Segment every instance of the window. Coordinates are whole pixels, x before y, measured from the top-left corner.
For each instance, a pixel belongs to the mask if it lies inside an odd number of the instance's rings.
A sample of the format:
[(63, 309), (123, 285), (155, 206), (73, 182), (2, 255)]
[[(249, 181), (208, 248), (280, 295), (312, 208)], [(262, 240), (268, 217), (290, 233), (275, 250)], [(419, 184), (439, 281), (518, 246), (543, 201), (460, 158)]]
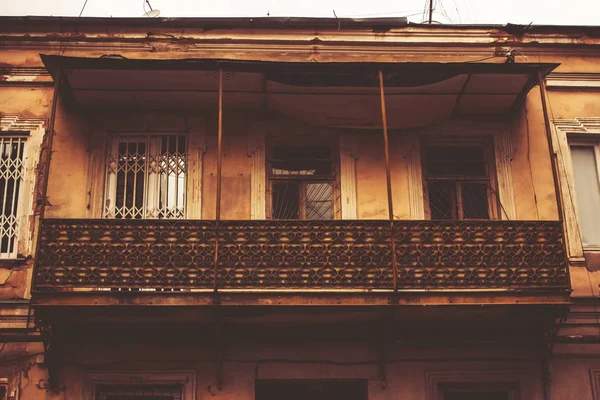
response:
[(333, 399), (354, 400), (368, 400), (368, 387), (367, 380), (360, 379), (348, 380), (328, 379), (330, 380), (265, 380), (257, 381), (255, 387), (255, 400), (329, 400)]
[(573, 166), (575, 189), (576, 191), (575, 196), (577, 201), (579, 225), (584, 246), (589, 248), (596, 246), (600, 246), (600, 213), (597, 211), (600, 206), (600, 183), (598, 170), (599, 166), (598, 161), (600, 158), (600, 144), (592, 145), (574, 144), (570, 146)]
[(142, 135), (116, 136), (111, 138), (106, 168), (106, 189), (104, 213), (105, 217), (126, 219), (139, 218), (169, 218), (176, 219), (185, 217), (185, 195), (187, 162), (186, 143), (186, 135)]
[(270, 162), (271, 208), (271, 215), (273, 219), (292, 219), (329, 220), (334, 218), (338, 211), (335, 200), (336, 169), (331, 148), (322, 146), (277, 146), (272, 149)]
[(95, 399), (98, 400), (182, 400), (182, 385), (97, 385), (96, 390)]
[(20, 202), (21, 191), (24, 169), (24, 154), (26, 137), (17, 135), (0, 136), (0, 199), (2, 207), (2, 211), (0, 227), (0, 258), (5, 259), (16, 258), (18, 250), (17, 242), (18, 232), (18, 206)]
[(495, 196), (490, 195), (496, 192), (493, 190), (490, 171), (492, 165), (490, 153), (485, 145), (473, 144), (457, 145), (434, 144), (425, 146), (423, 152), (423, 165), (426, 214), (433, 220), (491, 219), (495, 217)]

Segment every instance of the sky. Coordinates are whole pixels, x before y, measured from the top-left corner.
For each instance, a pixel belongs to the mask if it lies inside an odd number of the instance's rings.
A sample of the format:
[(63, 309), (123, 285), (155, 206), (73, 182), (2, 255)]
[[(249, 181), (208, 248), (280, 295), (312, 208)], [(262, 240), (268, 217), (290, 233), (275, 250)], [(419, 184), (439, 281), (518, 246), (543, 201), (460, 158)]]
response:
[[(421, 22), (425, 19), (426, 0), (294, 0), (149, 0), (152, 8), (160, 10), (160, 17), (334, 17), (334, 12), (339, 17), (367, 18), (407, 16), (411, 22)], [(484, 24), (504, 24), (508, 23), (529, 24), (584, 25), (600, 25), (600, 0), (434, 0), (433, 20), (441, 23)], [(82, 9), (86, 0), (0, 0), (0, 15), (7, 16), (37, 15), (70, 16), (78, 16)], [(88, 0), (81, 17), (141, 17), (144, 12), (145, 0)]]

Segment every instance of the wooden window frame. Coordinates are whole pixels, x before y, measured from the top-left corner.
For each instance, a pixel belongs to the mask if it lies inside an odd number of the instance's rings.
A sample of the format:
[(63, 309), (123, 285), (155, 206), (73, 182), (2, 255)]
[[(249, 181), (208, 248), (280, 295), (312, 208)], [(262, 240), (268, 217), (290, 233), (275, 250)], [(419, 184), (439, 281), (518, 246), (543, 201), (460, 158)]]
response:
[(332, 167), (332, 176), (329, 180), (321, 176), (315, 177), (308, 175), (288, 176), (274, 175), (272, 171), (272, 156), (274, 147), (292, 147), (296, 146), (303, 147), (295, 141), (291, 140), (286, 142), (280, 141), (275, 142), (268, 137), (266, 147), (266, 157), (265, 162), (267, 181), (266, 212), (266, 219), (273, 220), (273, 183), (278, 182), (296, 182), (300, 183), (300, 201), (299, 206), (300, 220), (306, 220), (306, 201), (305, 190), (306, 184), (313, 183), (331, 183), (333, 192), (333, 216), (332, 220), (341, 219), (341, 208), (340, 199), (341, 195), (340, 186), (340, 151), (339, 138), (330, 142), (325, 142), (307, 143), (307, 145), (314, 146), (328, 147), (331, 153)]
[[(600, 138), (596, 139), (571, 137), (573, 135), (567, 135), (568, 142), (569, 154), (571, 155), (571, 147), (584, 147), (593, 148), (599, 187), (600, 185)], [(585, 244), (583, 241), (583, 234), (581, 230), (579, 222), (581, 219), (581, 212), (577, 200), (576, 187), (574, 193), (573, 205), (577, 219), (577, 227), (581, 240), (581, 244), (584, 251), (600, 251), (600, 244)], [(573, 179), (573, 187), (574, 185), (575, 171), (573, 167), (573, 161), (570, 155), (570, 162), (571, 176)]]
[[(424, 211), (426, 219), (431, 219), (431, 211), (429, 201), (428, 179), (427, 176), (425, 149), (430, 146), (467, 147), (471, 147), (480, 146), (483, 150), (485, 159), (491, 161), (485, 164), (486, 170), (486, 178), (469, 177), (465, 177), (464, 182), (474, 182), (479, 181), (488, 183), (487, 198), (488, 196), (488, 219), (464, 219), (462, 215), (463, 212), (462, 207), (457, 207), (458, 213), (455, 220), (501, 220), (502, 216), (499, 195), (497, 173), (495, 163), (496, 156), (493, 141), (493, 137), (485, 137), (476, 136), (471, 137), (457, 136), (440, 138), (433, 136), (422, 137), (420, 144), (420, 154)], [(452, 201), (461, 202), (460, 185), (457, 185), (456, 196)]]

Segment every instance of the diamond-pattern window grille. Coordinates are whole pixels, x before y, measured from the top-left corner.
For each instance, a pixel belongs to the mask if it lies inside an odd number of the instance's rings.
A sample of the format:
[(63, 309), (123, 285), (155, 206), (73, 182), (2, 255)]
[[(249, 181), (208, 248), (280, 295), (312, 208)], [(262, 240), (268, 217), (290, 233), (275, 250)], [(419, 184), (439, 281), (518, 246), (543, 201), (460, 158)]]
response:
[(139, 135), (115, 136), (111, 138), (106, 165), (106, 187), (104, 216), (108, 218), (128, 219), (153, 218), (178, 219), (185, 218), (185, 195), (187, 162), (186, 141), (186, 135), (172, 135)]
[(4, 259), (17, 257), (18, 220), (17, 215), (24, 170), (24, 153), (26, 137), (20, 136), (0, 136), (0, 199), (2, 207), (2, 212), (0, 216), (0, 258)]

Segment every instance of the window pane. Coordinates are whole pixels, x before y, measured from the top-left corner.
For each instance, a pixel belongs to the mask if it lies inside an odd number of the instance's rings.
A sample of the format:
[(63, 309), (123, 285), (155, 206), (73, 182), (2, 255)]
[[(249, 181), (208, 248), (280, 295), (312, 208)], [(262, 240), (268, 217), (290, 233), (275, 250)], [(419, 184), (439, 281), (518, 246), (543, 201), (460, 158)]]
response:
[(273, 210), (273, 219), (300, 219), (299, 208), (300, 183), (291, 182), (287, 183), (276, 182), (278, 183), (273, 183), (273, 202), (272, 206)]
[(306, 185), (306, 218), (310, 220), (326, 220), (333, 219), (333, 187), (331, 183), (311, 183)]
[(455, 190), (455, 182), (451, 181), (429, 181), (428, 184), (429, 208), (430, 206), (431, 219), (435, 220), (448, 219), (453, 219), (457, 218), (456, 214), (455, 197), (456, 197)]
[(596, 245), (600, 244), (600, 212), (597, 211), (600, 206), (600, 190), (596, 165), (596, 161), (593, 147), (572, 146), (571, 149), (574, 173), (577, 203), (579, 211), (579, 222), (584, 244), (592, 244)]
[(463, 219), (488, 219), (489, 217), (488, 207), (487, 184), (483, 183), (463, 183), (461, 187)]

